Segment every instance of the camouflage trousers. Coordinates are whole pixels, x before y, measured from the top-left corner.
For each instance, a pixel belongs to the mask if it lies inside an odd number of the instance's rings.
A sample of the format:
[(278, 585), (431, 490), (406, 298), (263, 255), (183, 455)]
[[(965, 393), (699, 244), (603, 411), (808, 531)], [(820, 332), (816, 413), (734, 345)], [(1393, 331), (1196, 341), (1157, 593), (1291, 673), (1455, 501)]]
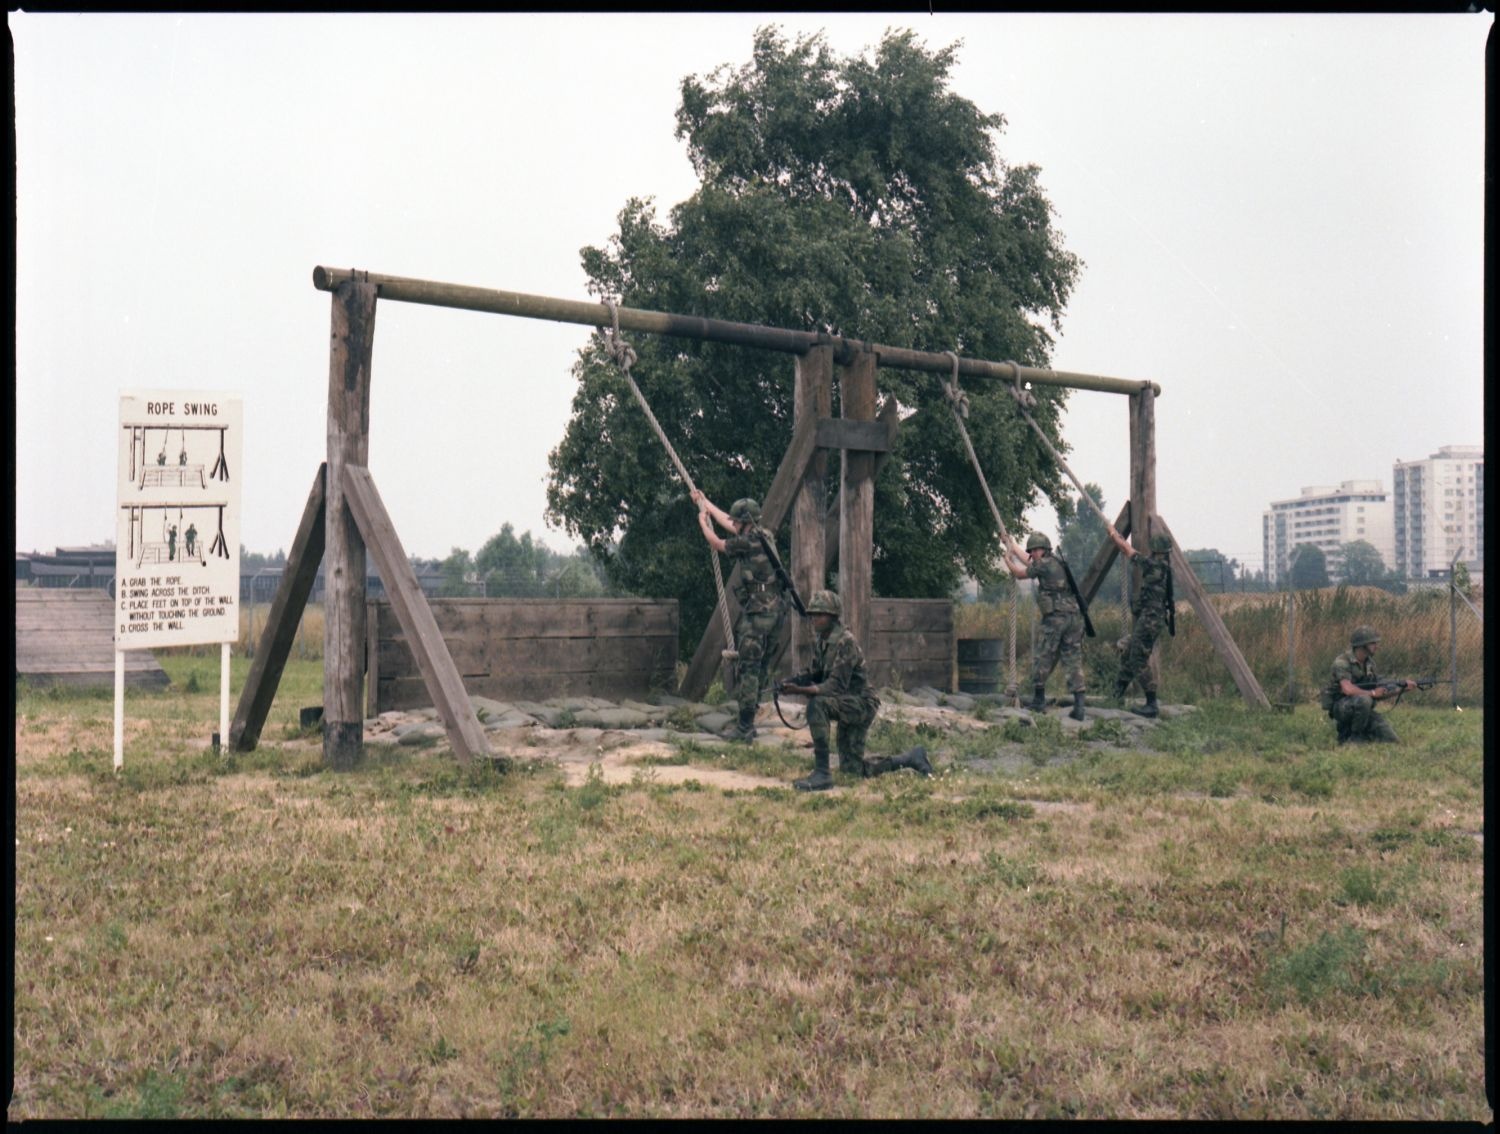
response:
[(759, 704), (762, 690), (767, 687), (769, 667), (772, 660), (772, 650), (782, 618), (781, 609), (752, 613), (741, 613), (735, 625), (735, 647), (738, 654), (736, 683), (733, 693), (740, 709), (753, 711)]
[(1148, 663), (1155, 644), (1165, 624), (1165, 608), (1153, 605), (1150, 609), (1136, 615), (1131, 635), (1118, 644), (1122, 657), (1117, 679), (1120, 685), (1127, 686), (1133, 681), (1138, 681), (1142, 692), (1149, 694), (1157, 692), (1155, 679)]
[(1045, 685), (1047, 678), (1060, 661), (1067, 674), (1069, 692), (1081, 692), (1085, 690), (1082, 660), (1083, 621), (1081, 613), (1056, 611), (1042, 617), (1038, 628), (1032, 670), (1032, 686)]
[(866, 736), (879, 708), (880, 702), (872, 693), (861, 695), (817, 696), (809, 699), (806, 716), (809, 731), (815, 746), (828, 747), (831, 722), (837, 721), (839, 725), (837, 744), (840, 770), (863, 771)]
[(1329, 714), (1336, 723), (1340, 740), (1396, 742), (1398, 738), (1383, 714), (1376, 711), (1373, 698), (1366, 696), (1350, 697), (1344, 696), (1337, 700)]

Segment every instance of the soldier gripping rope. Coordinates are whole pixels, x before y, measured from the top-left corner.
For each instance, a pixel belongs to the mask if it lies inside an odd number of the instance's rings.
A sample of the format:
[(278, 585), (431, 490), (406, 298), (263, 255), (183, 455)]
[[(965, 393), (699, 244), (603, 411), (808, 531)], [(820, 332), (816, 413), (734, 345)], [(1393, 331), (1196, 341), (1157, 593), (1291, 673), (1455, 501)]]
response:
[(814, 770), (810, 776), (793, 782), (797, 791), (822, 791), (834, 786), (828, 763), (830, 722), (838, 722), (839, 769), (869, 777), (908, 767), (927, 777), (933, 772), (921, 745), (897, 757), (865, 758), (865, 739), (881, 703), (867, 681), (863, 651), (854, 635), (841, 623), (842, 605), (838, 595), (825, 589), (816, 593), (805, 608), (815, 627), (812, 667), (805, 673), (782, 680), (779, 691), (808, 697), (807, 720), (814, 747)]
[(1106, 531), (1127, 560), (1135, 560), (1141, 571), (1141, 583), (1132, 605), (1133, 625), (1131, 634), (1119, 643), (1122, 658), (1113, 693), (1115, 701), (1122, 701), (1132, 681), (1137, 681), (1147, 698), (1143, 705), (1133, 707), (1131, 711), (1139, 715), (1153, 718), (1159, 715), (1156, 681), (1149, 664), (1152, 651), (1163, 627), (1167, 628), (1169, 635), (1175, 635), (1175, 605), (1170, 557), (1172, 541), (1167, 535), (1159, 533), (1150, 537), (1150, 555), (1143, 555), (1130, 545), (1111, 524)]
[[(784, 572), (779, 572), (774, 543), (774, 535), (759, 526), (760, 508), (755, 500), (745, 497), (734, 502), (728, 514), (713, 504), (697, 487), (690, 492), (699, 509), (699, 525), (705, 539), (715, 551), (725, 553), (742, 568), (735, 592), (741, 610), (733, 633), (738, 659), (734, 693), (738, 706), (738, 719), (725, 734), (731, 739), (749, 741), (755, 738), (754, 721), (762, 690), (766, 686), (772, 650), (785, 617)], [(712, 528), (712, 520), (732, 534), (726, 539), (718, 536)]]
[(1408, 689), (1429, 688), (1433, 680), (1381, 679), (1376, 672), (1374, 664), (1375, 647), (1381, 640), (1379, 633), (1370, 626), (1359, 626), (1352, 632), (1349, 649), (1333, 661), (1330, 679), (1322, 691), (1320, 705), (1337, 726), (1337, 743), (1397, 742), (1398, 738), (1383, 714), (1376, 711), (1375, 702), (1393, 696), (1398, 697)]
[(1032, 666), (1033, 700), (1024, 706), (1034, 712), (1044, 712), (1046, 707), (1045, 682), (1060, 661), (1066, 671), (1069, 688), (1073, 695), (1073, 707), (1069, 715), (1076, 720), (1085, 720), (1085, 683), (1082, 664), (1082, 640), (1085, 635), (1094, 636), (1087, 610), (1066, 562), (1052, 552), (1050, 538), (1037, 531), (1029, 536), (1024, 554), (1014, 539), (1008, 541), (1006, 565), (1014, 577), (1037, 579), (1037, 601), (1042, 617)]

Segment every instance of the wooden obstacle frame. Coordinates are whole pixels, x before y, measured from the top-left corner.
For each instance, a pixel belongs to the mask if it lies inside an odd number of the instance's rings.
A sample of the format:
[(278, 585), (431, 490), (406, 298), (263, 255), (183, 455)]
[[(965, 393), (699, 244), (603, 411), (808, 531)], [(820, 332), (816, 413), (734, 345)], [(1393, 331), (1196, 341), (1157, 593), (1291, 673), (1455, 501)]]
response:
[[(326, 562), (323, 735), (324, 762), (336, 768), (353, 766), (362, 757), (367, 616), (364, 586), (367, 553), (373, 555), (407, 646), (459, 761), (491, 754), (462, 680), (368, 469), (370, 371), (377, 300), (385, 299), (599, 327), (662, 334), (778, 351), (794, 355), (793, 434), (762, 504), (762, 524), (773, 531), (790, 517), (789, 570), (800, 592), (811, 594), (837, 560), (845, 625), (870, 649), (874, 476), (897, 440), (898, 410), (893, 397), (878, 406), (877, 371), (882, 366), (948, 375), (1111, 392), (1128, 397), (1131, 495), (1114, 526), (1139, 550), (1147, 550), (1147, 533), (1172, 534), (1156, 510), (1155, 383), (1051, 370), (951, 355), (884, 346), (841, 336), (575, 301), (318, 266), (312, 283), (332, 296), (326, 461), (317, 472), (231, 728), (230, 743), (239, 752), (255, 748), (321, 560)], [(1246, 701), (1266, 709), (1270, 703), (1173, 538), (1174, 575)], [(693, 700), (705, 693), (721, 661), (723, 623), (711, 618), (678, 691)], [(1079, 585), (1086, 602), (1093, 598), (1119, 551), (1106, 536)], [(843, 452), (839, 489), (833, 505), (825, 509), (823, 493), (829, 450)], [(793, 619), (794, 663), (806, 663), (811, 630)], [(835, 378), (840, 390), (840, 415), (831, 414)], [(729, 597), (731, 620), (739, 613)]]

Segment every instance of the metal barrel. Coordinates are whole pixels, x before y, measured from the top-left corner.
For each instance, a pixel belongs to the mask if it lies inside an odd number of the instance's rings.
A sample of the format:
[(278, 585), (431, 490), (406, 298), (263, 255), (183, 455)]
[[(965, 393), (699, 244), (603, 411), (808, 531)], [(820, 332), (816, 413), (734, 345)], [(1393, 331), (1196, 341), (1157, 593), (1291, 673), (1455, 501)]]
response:
[(1002, 691), (1002, 660), (1005, 653), (1005, 640), (1000, 638), (962, 639), (956, 641), (956, 657), (959, 692), (971, 694), (998, 693)]

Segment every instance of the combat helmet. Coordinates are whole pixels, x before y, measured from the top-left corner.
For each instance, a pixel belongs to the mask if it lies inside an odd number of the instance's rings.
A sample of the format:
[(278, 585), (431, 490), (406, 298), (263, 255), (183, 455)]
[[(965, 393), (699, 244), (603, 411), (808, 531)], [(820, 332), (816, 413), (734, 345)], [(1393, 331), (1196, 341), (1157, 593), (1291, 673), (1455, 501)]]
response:
[(1172, 542), (1170, 537), (1163, 533), (1154, 534), (1150, 539), (1150, 548), (1153, 553), (1169, 553), (1172, 546)]
[(730, 516), (734, 521), (755, 523), (759, 521), (761, 513), (759, 505), (753, 498), (741, 498), (733, 503), (730, 510)]
[(1380, 635), (1372, 626), (1358, 626), (1351, 635), (1351, 649), (1376, 643), (1381, 640)]
[(1049, 537), (1040, 532), (1034, 532), (1029, 537), (1026, 544), (1026, 549), (1028, 552), (1038, 548), (1050, 551), (1052, 546)]
[(806, 606), (806, 610), (809, 615), (821, 613), (841, 617), (841, 600), (837, 593), (825, 589), (816, 591)]

